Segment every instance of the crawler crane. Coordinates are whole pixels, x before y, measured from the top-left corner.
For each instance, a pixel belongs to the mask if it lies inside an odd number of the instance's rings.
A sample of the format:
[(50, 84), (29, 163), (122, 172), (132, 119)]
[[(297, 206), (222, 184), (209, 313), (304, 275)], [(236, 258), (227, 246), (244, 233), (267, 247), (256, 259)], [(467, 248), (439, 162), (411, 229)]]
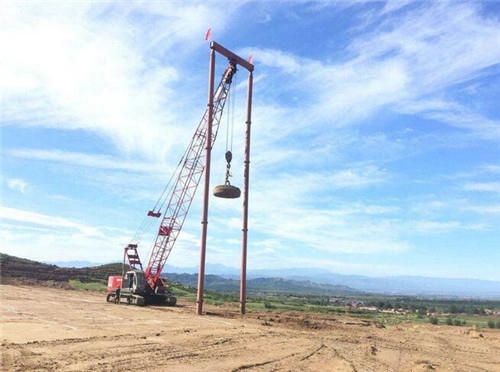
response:
[[(216, 139), (226, 101), (228, 97), (233, 77), (237, 70), (235, 61), (229, 60), (229, 65), (226, 69), (218, 86), (214, 93), (212, 110), (207, 109), (195, 132), (187, 149), (179, 164), (176, 178), (171, 188), (166, 187), (156, 206), (148, 212), (142, 225), (131, 243), (124, 248), (123, 265), (123, 271), (121, 276), (109, 276), (108, 281), (108, 287), (107, 302), (121, 302), (139, 305), (158, 304), (175, 305), (176, 299), (170, 292), (161, 277), (162, 271), (180, 233), (194, 197), (206, 164), (206, 156), (204, 150), (207, 140), (207, 124), (209, 120), (209, 112), (212, 111), (212, 126), (211, 143), (213, 148)], [(162, 218), (155, 241), (153, 245), (145, 267), (138, 255), (138, 242), (150, 220)], [(162, 209), (166, 202), (166, 208)]]

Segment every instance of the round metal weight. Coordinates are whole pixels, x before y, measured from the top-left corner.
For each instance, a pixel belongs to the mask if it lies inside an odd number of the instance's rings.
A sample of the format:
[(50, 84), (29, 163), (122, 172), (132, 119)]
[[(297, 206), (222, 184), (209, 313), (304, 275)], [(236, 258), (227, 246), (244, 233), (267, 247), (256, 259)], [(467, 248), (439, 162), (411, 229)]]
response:
[(214, 196), (222, 198), (232, 199), (239, 198), (241, 194), (241, 192), (239, 188), (231, 185), (220, 185), (215, 187), (213, 192)]

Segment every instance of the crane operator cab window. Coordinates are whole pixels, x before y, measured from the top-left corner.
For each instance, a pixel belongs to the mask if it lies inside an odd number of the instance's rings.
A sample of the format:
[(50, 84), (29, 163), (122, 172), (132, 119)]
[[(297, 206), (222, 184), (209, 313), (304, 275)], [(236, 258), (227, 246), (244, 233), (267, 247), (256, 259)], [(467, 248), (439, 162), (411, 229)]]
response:
[(127, 272), (125, 275), (125, 276), (122, 287), (124, 289), (130, 289), (130, 290), (134, 287), (135, 277), (135, 273), (133, 272)]

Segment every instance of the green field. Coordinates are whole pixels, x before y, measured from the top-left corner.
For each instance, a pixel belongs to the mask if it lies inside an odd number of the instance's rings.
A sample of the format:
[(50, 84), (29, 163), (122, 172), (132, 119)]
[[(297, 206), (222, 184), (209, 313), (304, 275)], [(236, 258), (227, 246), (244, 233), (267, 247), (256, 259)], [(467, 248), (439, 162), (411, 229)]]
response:
[[(249, 300), (247, 304), (247, 309), (275, 311), (293, 311), (312, 312), (336, 315), (344, 315), (372, 321), (382, 326), (391, 326), (406, 323), (430, 323), (430, 316), (424, 315), (420, 315), (418, 312), (409, 310), (407, 314), (399, 314), (387, 313), (379, 311), (370, 311), (357, 309), (352, 307), (325, 303), (317, 304), (322, 300), (317, 298), (306, 298), (294, 299), (289, 297), (261, 298), (254, 296), (249, 296)], [(460, 320), (461, 326), (464, 320), (466, 326), (475, 326), (483, 328), (487, 328), (487, 322), (493, 318), (486, 315), (476, 315), (463, 313), (451, 314), (437, 312), (435, 316), (441, 325), (446, 324), (447, 317), (453, 321)], [(454, 303), (459, 306), (464, 302), (460, 300), (451, 301), (447, 299), (444, 305), (440, 300), (427, 301), (436, 307), (444, 307), (450, 303)], [(481, 304), (489, 307), (498, 306), (497, 302), (485, 302)], [(421, 299), (415, 299), (407, 298), (406, 300), (410, 305), (413, 300), (416, 304), (421, 302)]]
[(84, 283), (78, 280), (70, 280), (69, 283), (72, 288), (79, 290), (102, 291), (102, 292), (106, 291), (106, 285), (101, 282), (96, 282)]
[[(378, 311), (367, 311), (348, 306), (330, 303), (328, 296), (299, 296), (291, 294), (250, 294), (247, 298), (247, 310), (278, 312), (288, 311), (309, 312), (337, 315), (346, 315), (352, 317), (371, 321), (382, 327), (390, 327), (395, 325), (408, 323), (415, 324), (430, 323), (430, 316), (418, 314), (418, 310), (425, 308), (434, 310), (439, 325), (446, 325), (447, 318), (460, 321), (460, 326), (475, 326), (481, 328), (487, 328), (492, 317), (482, 314), (467, 314), (466, 312), (453, 314), (443, 313), (450, 309), (465, 310), (471, 312), (486, 308), (500, 309), (500, 301), (471, 301), (443, 299), (426, 299), (409, 297), (371, 296), (367, 297), (343, 298), (349, 300), (363, 301), (368, 304), (383, 303), (385, 307), (392, 303), (407, 308), (408, 314), (395, 314)], [(239, 297), (235, 294), (229, 294), (212, 291), (205, 291), (205, 302), (212, 305), (239, 308)], [(171, 282), (169, 285), (173, 295), (186, 301), (196, 302), (197, 289), (191, 286)], [(106, 285), (101, 282), (83, 283), (77, 280), (70, 280), (69, 284), (76, 290), (106, 291)]]

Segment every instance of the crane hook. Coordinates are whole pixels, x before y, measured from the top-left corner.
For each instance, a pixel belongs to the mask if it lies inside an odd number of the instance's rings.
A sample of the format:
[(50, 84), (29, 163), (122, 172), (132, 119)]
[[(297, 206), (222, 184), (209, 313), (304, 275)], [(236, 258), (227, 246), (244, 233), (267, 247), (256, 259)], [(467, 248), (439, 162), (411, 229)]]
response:
[(230, 150), (225, 153), (225, 158), (227, 162), (226, 168), (225, 181), (224, 185), (217, 186), (214, 190), (214, 195), (217, 197), (231, 199), (240, 197), (241, 193), (240, 189), (236, 187), (231, 185), (229, 179), (232, 176), (230, 171), (232, 158), (232, 154)]
[(225, 154), (225, 158), (227, 162), (226, 169), (225, 181), (225, 185), (228, 185), (229, 187), (230, 183), (229, 178), (232, 176), (230, 172), (231, 165), (230, 164), (232, 160), (232, 155), (231, 151), (227, 151)]

